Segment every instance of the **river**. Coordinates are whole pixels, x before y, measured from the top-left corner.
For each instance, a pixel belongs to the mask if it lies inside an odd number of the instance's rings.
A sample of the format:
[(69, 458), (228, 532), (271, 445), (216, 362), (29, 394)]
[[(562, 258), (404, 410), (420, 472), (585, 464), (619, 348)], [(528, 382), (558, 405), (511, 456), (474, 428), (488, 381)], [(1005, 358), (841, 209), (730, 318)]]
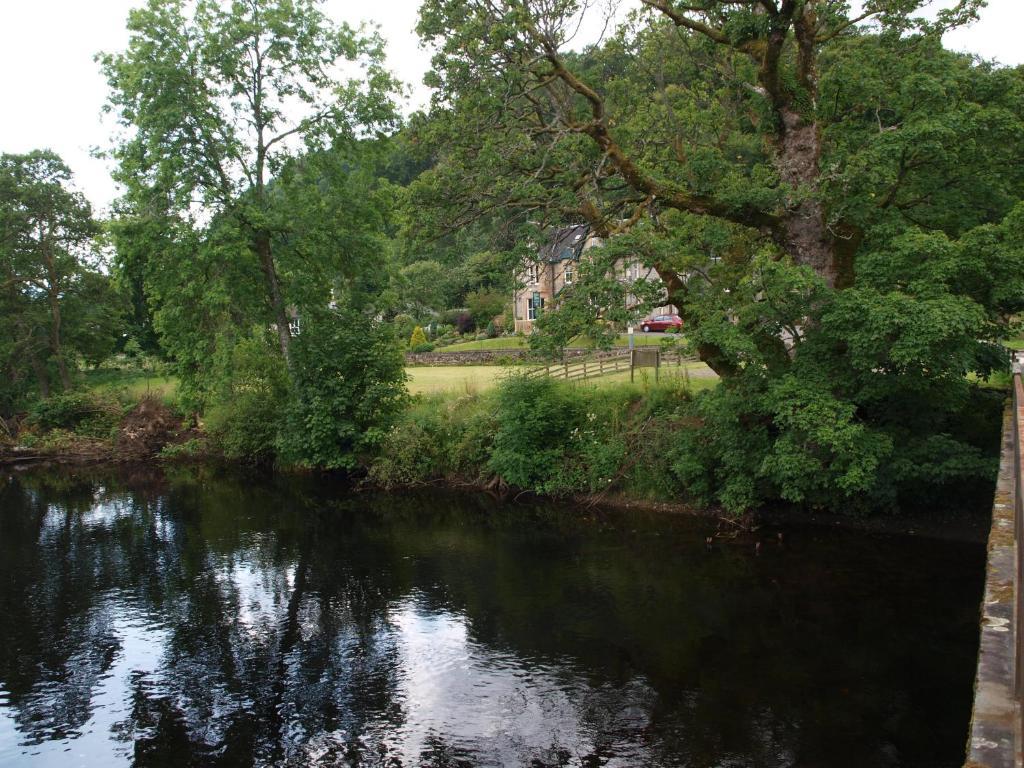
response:
[(714, 521), (661, 513), (591, 509), (548, 503), (500, 503), (486, 496), (446, 493), (364, 494), (315, 478), (283, 479), (209, 468), (159, 470), (61, 469), (0, 473), (0, 765), (39, 766), (615, 766), (863, 768), (961, 765), (970, 712), (985, 552), (981, 543), (797, 525), (712, 541)]

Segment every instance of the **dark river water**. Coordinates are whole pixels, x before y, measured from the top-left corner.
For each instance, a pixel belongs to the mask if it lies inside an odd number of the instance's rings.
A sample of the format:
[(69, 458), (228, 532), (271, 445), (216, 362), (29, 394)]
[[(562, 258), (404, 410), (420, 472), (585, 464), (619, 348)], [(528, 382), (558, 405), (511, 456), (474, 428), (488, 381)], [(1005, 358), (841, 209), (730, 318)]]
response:
[(0, 474), (0, 766), (342, 765), (347, 766), (799, 766), (803, 767), (960, 766), (970, 712), (985, 550), (981, 544), (795, 526), (749, 536), (704, 544), (713, 523), (672, 515), (495, 502), (485, 497), (435, 494), (353, 495), (322, 481), (261, 479), (211, 470), (103, 473), (65, 470)]

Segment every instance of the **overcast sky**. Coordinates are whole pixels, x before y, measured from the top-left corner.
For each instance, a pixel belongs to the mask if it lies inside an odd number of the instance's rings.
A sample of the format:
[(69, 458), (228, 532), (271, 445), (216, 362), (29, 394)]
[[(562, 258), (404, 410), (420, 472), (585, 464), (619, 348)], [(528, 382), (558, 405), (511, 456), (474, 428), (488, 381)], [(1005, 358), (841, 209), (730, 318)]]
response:
[[(102, 210), (117, 195), (106, 162), (90, 157), (91, 148), (107, 146), (112, 127), (110, 118), (100, 118), (107, 87), (92, 57), (99, 51), (121, 51), (128, 43), (124, 23), (129, 9), (141, 5), (143, 0), (2, 0), (0, 15), (0, 93), (3, 117), (0, 121), (0, 152), (24, 152), (37, 148), (49, 148), (60, 154), (74, 171), (78, 187)], [(420, 48), (414, 30), (419, 0), (379, 0), (374, 4), (349, 0), (326, 0), (324, 9), (333, 19), (356, 24), (366, 20), (378, 23), (388, 43), (389, 66), (400, 78), (415, 87), (407, 109), (423, 106), (428, 96), (420, 80), (429, 63), (429, 55)], [(1024, 0), (990, 0), (980, 22), (947, 35), (945, 43), (950, 48), (969, 51), (1004, 64), (1015, 65), (1024, 62), (1024, 46), (1020, 46), (1019, 35), (1024, 26)]]

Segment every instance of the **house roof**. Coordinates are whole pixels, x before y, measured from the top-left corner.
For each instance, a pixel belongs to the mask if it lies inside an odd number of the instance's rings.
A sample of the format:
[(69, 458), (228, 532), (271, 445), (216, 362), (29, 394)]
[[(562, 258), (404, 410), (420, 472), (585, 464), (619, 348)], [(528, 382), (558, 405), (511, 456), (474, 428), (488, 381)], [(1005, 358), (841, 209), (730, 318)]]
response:
[(587, 241), (590, 233), (590, 226), (586, 224), (580, 224), (554, 230), (548, 243), (541, 248), (539, 255), (541, 259), (548, 262), (555, 263), (571, 259), (578, 260)]

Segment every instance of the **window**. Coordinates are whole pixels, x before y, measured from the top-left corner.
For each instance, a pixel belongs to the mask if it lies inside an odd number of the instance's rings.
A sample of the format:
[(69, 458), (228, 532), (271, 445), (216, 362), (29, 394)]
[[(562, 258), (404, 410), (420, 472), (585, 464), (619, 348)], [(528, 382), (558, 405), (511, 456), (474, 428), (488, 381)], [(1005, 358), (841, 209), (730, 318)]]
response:
[(563, 275), (565, 284), (571, 284), (573, 280), (574, 273), (573, 262), (568, 262), (565, 267)]
[(294, 337), (299, 335), (301, 331), (301, 325), (299, 316), (296, 313), (289, 321), (289, 327), (290, 335)]
[(544, 302), (543, 298), (536, 297), (532, 297), (527, 299), (527, 318), (530, 320), (537, 320), (538, 310), (543, 308)]
[(539, 282), (538, 265), (535, 263), (530, 263), (527, 267), (527, 284), (536, 284)]

